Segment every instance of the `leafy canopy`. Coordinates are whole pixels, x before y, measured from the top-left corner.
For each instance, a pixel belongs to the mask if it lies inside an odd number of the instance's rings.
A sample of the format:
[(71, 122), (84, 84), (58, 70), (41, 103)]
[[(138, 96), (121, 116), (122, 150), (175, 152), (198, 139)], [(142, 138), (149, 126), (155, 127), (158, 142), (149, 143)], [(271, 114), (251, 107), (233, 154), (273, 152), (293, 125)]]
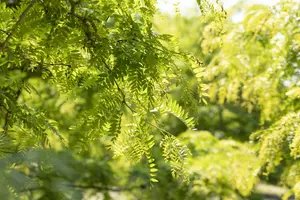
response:
[[(118, 193), (124, 193), (114, 198), (145, 199), (256, 199), (256, 188), (262, 182), (284, 185), (285, 200), (292, 194), (300, 199), (299, 146), (300, 137), (299, 124), (299, 62), (300, 58), (299, 15), (299, 3), (285, 0), (272, 8), (261, 6), (242, 7), (245, 16), (242, 22), (232, 23), (226, 15), (232, 16), (234, 9), (225, 11), (221, 5), (205, 1), (198, 1), (202, 16), (192, 19), (174, 18), (180, 46), (171, 35), (161, 34), (161, 25), (166, 31), (170, 24), (159, 20), (153, 25), (153, 19), (157, 20), (155, 4), (150, 0), (138, 1), (127, 0), (123, 1), (24, 0), (14, 4), (0, 2), (0, 123), (0, 180), (1, 186), (0, 197), (4, 199), (86, 199), (97, 196), (100, 192), (103, 198), (109, 199)], [(193, 131), (194, 127), (203, 131)], [(181, 52), (188, 51), (192, 56)], [(249, 134), (251, 141), (247, 144)]]
[(64, 193), (64, 187), (76, 189), (94, 187), (97, 182), (99, 190), (106, 190), (110, 181), (108, 165), (97, 162), (87, 166), (88, 174), (97, 166), (101, 172), (99, 182), (88, 179), (84, 174), (78, 175), (87, 159), (94, 156), (102, 158), (93, 151), (104, 142), (106, 147), (110, 148), (116, 157), (121, 155), (134, 164), (146, 158), (149, 168), (149, 182), (158, 182), (156, 176), (157, 172), (155, 159), (152, 155), (152, 149), (155, 144), (154, 135), (161, 137), (160, 144), (165, 160), (170, 162), (173, 176), (188, 182), (188, 175), (184, 173), (185, 161), (188, 151), (174, 136), (160, 126), (160, 118), (171, 115), (181, 120), (189, 130), (195, 125), (193, 121), (177, 102), (168, 95), (168, 88), (180, 72), (174, 61), (175, 57), (187, 63), (191, 62), (185, 55), (173, 50), (166, 43), (172, 44), (170, 36), (154, 33), (151, 19), (156, 11), (152, 0), (140, 1), (84, 1), (67, 0), (63, 1), (23, 0), (14, 6), (1, 1), (0, 8), (0, 73), (0, 120), (2, 124), (0, 140), (0, 156), (4, 158), (1, 167), (1, 184), (9, 186), (0, 192), (7, 198), (12, 195), (21, 197), (37, 190), (41, 192), (35, 197), (68, 198), (73, 195), (80, 197), (84, 193), (72, 192)]

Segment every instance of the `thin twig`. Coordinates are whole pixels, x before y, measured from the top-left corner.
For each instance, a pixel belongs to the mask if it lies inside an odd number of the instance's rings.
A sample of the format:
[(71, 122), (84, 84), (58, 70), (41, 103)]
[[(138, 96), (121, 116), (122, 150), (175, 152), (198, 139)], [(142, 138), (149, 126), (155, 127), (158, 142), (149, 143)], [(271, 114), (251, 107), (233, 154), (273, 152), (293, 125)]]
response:
[(130, 191), (134, 189), (143, 189), (145, 188), (145, 184), (140, 185), (136, 186), (128, 187), (114, 187), (102, 186), (86, 185), (80, 185), (70, 184), (65, 185), (73, 188), (84, 189), (95, 189), (101, 191), (108, 191), (119, 192)]
[[(130, 112), (136, 113), (136, 112), (131, 106), (130, 107), (126, 101), (126, 97), (123, 91), (120, 87), (118, 83), (114, 77), (113, 80), (116, 85), (119, 92), (121, 93), (123, 100), (124, 105), (132, 111)], [(111, 73), (112, 73), (112, 71), (108, 65), (105, 61), (104, 58), (101, 57), (102, 62), (103, 62), (106, 69)]]
[(2, 48), (3, 50), (6, 46), (8, 42), (13, 35), (13, 34), (16, 29), (20, 24), (25, 17), (25, 16), (28, 12), (34, 5), (36, 0), (31, 0), (31, 1), (24, 11), (23, 11), (18, 20), (14, 25), (11, 30), (11, 31), (6, 38), (3, 44), (2, 43)]
[(10, 35), (9, 34), (8, 32), (1, 29), (0, 30), (0, 31), (6, 34), (6, 35)]
[(59, 63), (48, 63), (42, 62), (44, 63), (38, 63), (40, 64), (44, 64), (52, 66), (66, 66), (70, 68), (73, 67), (69, 64)]
[[(160, 128), (160, 127), (155, 125), (150, 122), (146, 121), (146, 123), (150, 125), (160, 131), (162, 134), (163, 135), (167, 134), (168, 135), (172, 135), (173, 137), (173, 134), (166, 130), (162, 128)], [(154, 114), (155, 113), (151, 113), (154, 115), (154, 119), (157, 124), (160, 125), (160, 124), (156, 118)]]

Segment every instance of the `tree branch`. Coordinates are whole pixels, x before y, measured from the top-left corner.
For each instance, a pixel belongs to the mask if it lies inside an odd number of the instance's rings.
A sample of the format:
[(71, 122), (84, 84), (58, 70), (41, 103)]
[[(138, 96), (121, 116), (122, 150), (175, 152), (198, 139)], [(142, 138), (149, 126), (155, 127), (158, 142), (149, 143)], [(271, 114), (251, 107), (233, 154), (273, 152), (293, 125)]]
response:
[[(83, 24), (85, 28), (85, 31), (84, 29), (85, 34), (88, 39), (88, 40), (93, 41), (92, 34), (91, 36), (92, 31), (90, 29), (90, 25), (93, 29), (94, 33), (97, 38), (99, 38), (98, 33), (97, 35), (98, 31), (97, 28), (95, 24), (92, 20), (87, 19), (87, 18), (80, 15), (75, 12), (76, 10), (77, 2), (76, 2), (73, 0), (68, 0), (71, 6), (70, 15), (71, 15), (79, 19)], [(126, 97), (115, 78), (113, 78), (113, 80), (118, 90), (122, 96), (123, 102), (123, 103), (131, 112), (136, 113), (136, 112), (126, 101)], [(105, 61), (105, 59), (101, 57), (101, 61), (102, 61), (106, 69), (111, 73), (112, 71), (108, 65)]]
[[(135, 189), (144, 189), (146, 188), (146, 184), (136, 185), (138, 186), (126, 187), (116, 187), (102, 186), (88, 185), (84, 185), (68, 184), (64, 184), (65, 186), (77, 189), (93, 189), (99, 191), (103, 191), (120, 192), (131, 191)], [(42, 190), (46, 188), (42, 187), (33, 187), (31, 188), (27, 188), (20, 191), (21, 192), (30, 192), (38, 190)]]
[(130, 191), (134, 189), (142, 189), (146, 188), (146, 185), (144, 184), (136, 186), (128, 187), (116, 187), (102, 186), (86, 185), (78, 185), (72, 184), (68, 184), (66, 185), (73, 188), (84, 189), (94, 189), (100, 191), (108, 191), (119, 192)]
[(66, 66), (70, 68), (73, 67), (69, 64), (59, 63), (51, 63), (39, 62), (38, 64), (44, 65), (42, 64), (53, 66)]

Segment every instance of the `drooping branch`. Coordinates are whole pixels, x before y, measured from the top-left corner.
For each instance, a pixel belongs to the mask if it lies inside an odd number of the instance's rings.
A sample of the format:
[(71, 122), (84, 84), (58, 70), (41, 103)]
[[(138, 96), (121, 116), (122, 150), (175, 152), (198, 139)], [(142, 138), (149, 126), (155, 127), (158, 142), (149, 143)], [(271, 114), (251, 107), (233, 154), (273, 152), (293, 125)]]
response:
[[(93, 42), (94, 40), (93, 36), (92, 38), (92, 32), (97, 39), (101, 38), (100, 37), (98, 34), (98, 31), (96, 26), (93, 20), (87, 18), (80, 15), (76, 13), (76, 8), (78, 4), (78, 2), (76, 2), (73, 0), (68, 0), (71, 6), (70, 13), (69, 12), (70, 15), (75, 17), (81, 21), (83, 25), (85, 34), (88, 40)], [(116, 79), (114, 78), (113, 77), (113, 82), (114, 82), (118, 90), (122, 97), (122, 102), (132, 113), (136, 113), (136, 111), (127, 103), (125, 94), (119, 85)], [(108, 64), (106, 62), (104, 58), (100, 56), (101, 58), (102, 63), (103, 63), (105, 68), (107, 69), (109, 73), (112, 73), (112, 71)], [(91, 29), (92, 26), (92, 31)], [(92, 48), (94, 47), (93, 45)]]
[[(93, 36), (92, 38), (92, 32), (96, 37), (98, 39), (101, 37), (98, 35), (98, 31), (96, 26), (93, 20), (87, 18), (80, 15), (76, 13), (76, 7), (78, 4), (78, 2), (76, 2), (73, 0), (68, 0), (71, 6), (70, 13), (69, 12), (70, 15), (75, 17), (81, 21), (84, 27), (84, 31), (86, 36), (88, 40), (93, 42), (94, 40)], [(136, 111), (127, 103), (125, 94), (119, 85), (116, 79), (114, 78), (113, 77), (113, 82), (114, 82), (118, 90), (122, 97), (122, 102), (132, 113), (136, 113)], [(112, 71), (107, 63), (103, 57), (101, 57), (101, 60), (104, 65), (104, 67), (109, 71), (107, 72), (112, 73)], [(94, 30), (91, 30), (91, 26), (92, 28)]]

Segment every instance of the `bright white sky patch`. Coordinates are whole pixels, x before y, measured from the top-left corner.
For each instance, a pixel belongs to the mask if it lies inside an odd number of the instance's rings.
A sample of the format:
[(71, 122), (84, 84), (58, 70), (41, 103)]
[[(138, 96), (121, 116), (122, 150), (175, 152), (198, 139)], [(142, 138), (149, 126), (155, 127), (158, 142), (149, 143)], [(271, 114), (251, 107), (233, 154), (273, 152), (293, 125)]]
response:
[[(157, 7), (163, 12), (169, 13), (170, 14), (174, 14), (175, 12), (175, 6), (173, 6), (178, 4), (178, 8), (181, 14), (186, 16), (193, 15), (197, 14), (197, 12), (199, 13), (198, 7), (196, 1), (197, 0), (158, 0), (157, 3)], [(243, 1), (247, 4), (256, 4), (273, 5), (279, 2), (281, 0), (245, 0)], [(224, 8), (227, 9), (235, 4), (241, 0), (224, 0), (222, 1), (224, 4)], [(300, 0), (296, 0), (296, 1), (300, 1)]]

